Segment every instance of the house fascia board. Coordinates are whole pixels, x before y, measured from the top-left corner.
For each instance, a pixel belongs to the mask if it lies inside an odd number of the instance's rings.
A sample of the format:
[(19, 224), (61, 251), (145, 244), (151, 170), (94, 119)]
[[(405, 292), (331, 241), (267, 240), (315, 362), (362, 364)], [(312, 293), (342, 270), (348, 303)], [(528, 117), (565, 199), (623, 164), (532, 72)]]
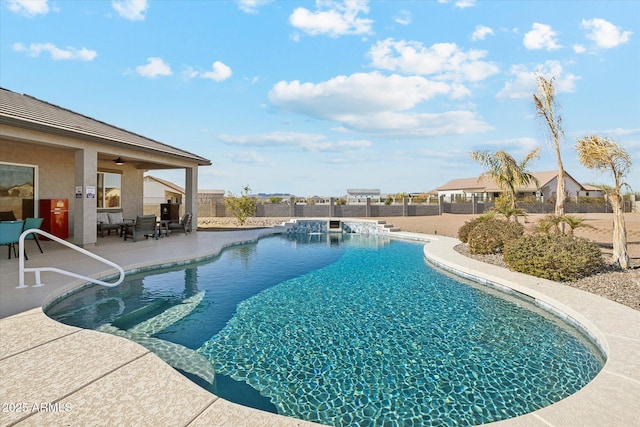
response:
[[(169, 151), (155, 149), (148, 147), (129, 141), (125, 141), (115, 138), (108, 138), (85, 132), (79, 132), (48, 124), (41, 123), (22, 118), (17, 118), (4, 115), (0, 115), (0, 125), (25, 129), (31, 131), (41, 132), (45, 134), (52, 134), (77, 140), (94, 142), (116, 148), (128, 148), (140, 152), (161, 154), (164, 156), (186, 160), (190, 162), (197, 162), (199, 166), (207, 166), (211, 165), (211, 161), (201, 157), (150, 139), (154, 143), (174, 149)], [(44, 139), (40, 143), (51, 144), (50, 140)], [(3, 130), (0, 136), (6, 135)], [(136, 137), (143, 138), (141, 135)], [(23, 141), (30, 141), (26, 139)]]

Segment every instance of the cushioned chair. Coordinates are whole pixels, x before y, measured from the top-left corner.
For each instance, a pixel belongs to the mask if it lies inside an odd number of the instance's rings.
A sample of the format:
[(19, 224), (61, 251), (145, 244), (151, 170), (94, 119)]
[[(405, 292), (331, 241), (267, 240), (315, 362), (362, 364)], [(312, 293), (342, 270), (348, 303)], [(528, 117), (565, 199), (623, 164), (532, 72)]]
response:
[(127, 240), (127, 237), (131, 236), (134, 242), (137, 241), (138, 237), (144, 236), (148, 239), (149, 235), (150, 236), (157, 239), (157, 224), (155, 215), (147, 215), (143, 216), (137, 216), (135, 222), (132, 224), (126, 224), (124, 232), (124, 240)]
[(122, 236), (122, 230), (125, 225), (133, 223), (133, 220), (129, 219), (124, 219), (122, 212), (97, 212), (97, 227), (98, 235), (105, 238), (105, 234), (110, 235), (111, 231), (114, 230), (120, 233), (120, 236)]
[(181, 232), (186, 234), (191, 232), (192, 214), (190, 213), (185, 213), (182, 217), (179, 222), (175, 222), (169, 223), (168, 227), (171, 232)]
[[(30, 229), (40, 229), (44, 218), (27, 218), (25, 221), (23, 231)], [(43, 253), (42, 247), (40, 245), (37, 237), (34, 233), (30, 233), (25, 236), (25, 240), (34, 240), (36, 243), (41, 253)]]
[(21, 221), (0, 221), (0, 245), (8, 245), (8, 259), (11, 259), (11, 252), (13, 248), (14, 257), (18, 257), (16, 246), (19, 242), (19, 238), (23, 230), (23, 226), (25, 221), (19, 220)]

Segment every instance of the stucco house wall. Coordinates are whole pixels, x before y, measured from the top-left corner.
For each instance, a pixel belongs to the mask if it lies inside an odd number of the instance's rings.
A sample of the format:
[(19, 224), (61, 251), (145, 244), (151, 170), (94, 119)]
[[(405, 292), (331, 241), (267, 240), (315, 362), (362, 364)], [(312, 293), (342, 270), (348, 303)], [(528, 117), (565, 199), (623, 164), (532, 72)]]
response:
[[(570, 176), (565, 176), (565, 194), (570, 197), (579, 195), (583, 187), (578, 183)], [(545, 186), (541, 188), (542, 194), (545, 200), (551, 198), (555, 199), (558, 180), (557, 177), (549, 181)]]
[[(212, 164), (209, 160), (196, 155), (37, 99), (0, 88), (0, 163), (37, 166), (37, 175), (35, 181), (34, 198), (36, 211), (40, 199), (63, 198), (69, 200), (69, 234), (77, 245), (96, 244), (97, 202), (96, 197), (87, 197), (87, 188), (97, 188), (99, 171), (121, 174), (121, 188), (120, 208), (127, 219), (143, 214), (144, 206), (143, 200), (144, 194), (143, 175), (146, 170), (161, 169), (183, 169), (185, 173), (185, 196), (183, 201), (197, 219), (198, 167)], [(81, 198), (76, 198), (76, 187), (83, 189)], [(116, 163), (116, 159), (125, 160), (122, 164)]]

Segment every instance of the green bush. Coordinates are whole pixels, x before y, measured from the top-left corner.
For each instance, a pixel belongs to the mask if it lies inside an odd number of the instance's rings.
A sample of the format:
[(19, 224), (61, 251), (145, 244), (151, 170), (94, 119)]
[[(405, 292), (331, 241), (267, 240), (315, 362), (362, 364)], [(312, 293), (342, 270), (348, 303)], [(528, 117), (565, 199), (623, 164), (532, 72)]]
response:
[(524, 227), (519, 223), (502, 220), (492, 219), (479, 223), (469, 232), (468, 239), (469, 249), (472, 254), (491, 254), (502, 251), (505, 244), (510, 241), (520, 238), (524, 233)]
[(520, 240), (508, 242), (504, 248), (504, 260), (512, 270), (542, 278), (559, 281), (572, 281), (598, 272), (603, 266), (601, 251), (596, 245), (582, 238), (577, 238), (561, 234), (540, 234), (523, 236)]
[(464, 243), (468, 243), (468, 237), (470, 232), (474, 228), (479, 224), (486, 221), (493, 220), (495, 216), (495, 211), (492, 211), (464, 223), (458, 230), (458, 239)]

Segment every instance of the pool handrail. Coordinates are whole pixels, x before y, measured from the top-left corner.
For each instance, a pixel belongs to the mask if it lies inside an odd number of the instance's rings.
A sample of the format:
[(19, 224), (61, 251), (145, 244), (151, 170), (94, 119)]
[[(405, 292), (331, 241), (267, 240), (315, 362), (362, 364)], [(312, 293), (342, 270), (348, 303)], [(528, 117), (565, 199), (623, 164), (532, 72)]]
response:
[[(124, 279), (125, 273), (122, 267), (106, 259), (88, 251), (78, 246), (68, 242), (58, 237), (40, 229), (32, 228), (24, 231), (20, 236), (19, 241), (19, 257), (19, 285), (15, 288), (28, 288), (25, 284), (25, 272), (35, 272), (36, 284), (31, 287), (40, 287), (45, 285), (41, 281), (40, 273), (43, 271), (55, 272), (72, 277), (85, 280), (89, 282), (109, 287), (113, 287), (119, 285)], [(119, 277), (116, 282), (112, 283), (107, 282), (97, 279), (78, 274), (54, 267), (38, 267), (24, 268), (24, 245), (25, 237), (32, 233), (39, 234), (81, 253), (113, 267), (119, 271)]]

